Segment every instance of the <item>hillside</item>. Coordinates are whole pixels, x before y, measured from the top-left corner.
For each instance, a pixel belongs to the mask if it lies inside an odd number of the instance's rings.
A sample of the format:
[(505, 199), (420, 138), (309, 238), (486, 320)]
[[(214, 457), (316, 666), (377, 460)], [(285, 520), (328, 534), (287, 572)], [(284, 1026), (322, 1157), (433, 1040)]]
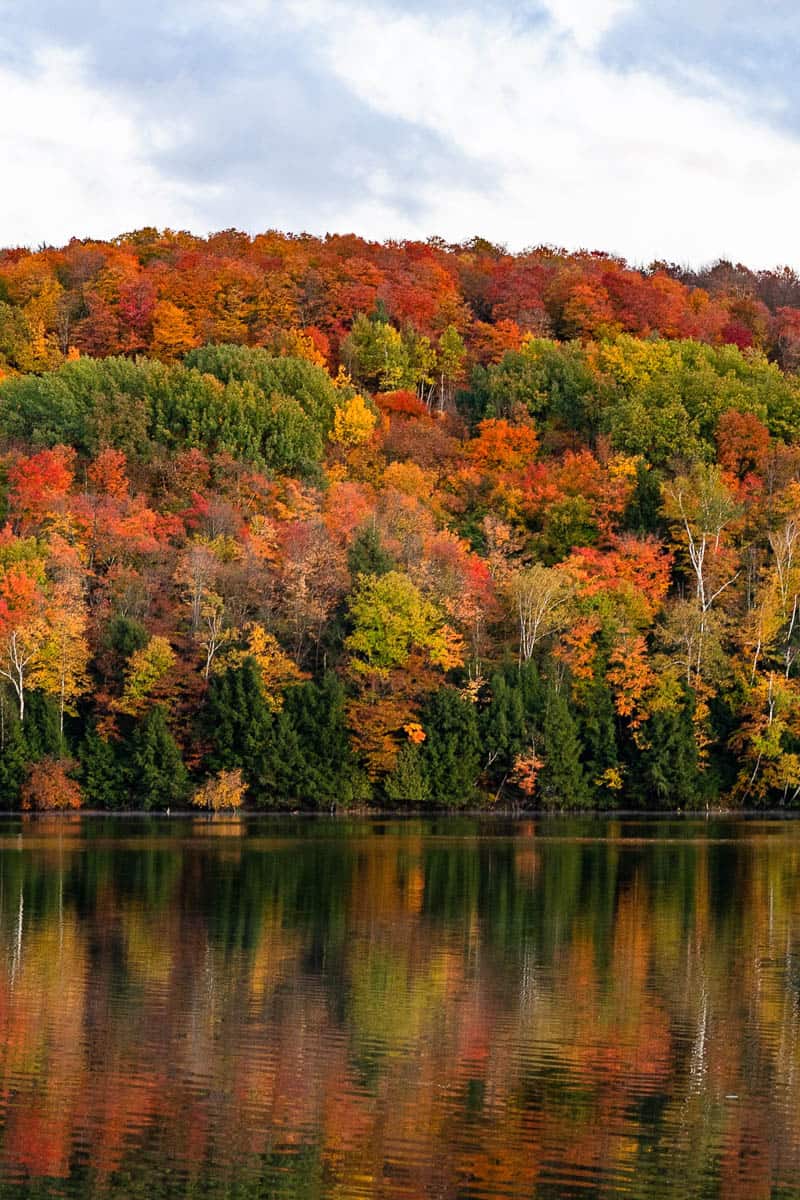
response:
[(106, 242), (0, 253), (0, 786), (8, 804), (34, 808), (251, 805), (255, 807), (462, 806), (607, 807), (791, 806), (800, 800), (800, 613), (800, 282), (789, 269), (756, 273), (725, 262), (695, 273), (660, 263), (640, 272), (609, 256), (541, 248), (516, 256), (477, 238), (465, 246), (226, 232), (204, 239), (147, 229)]

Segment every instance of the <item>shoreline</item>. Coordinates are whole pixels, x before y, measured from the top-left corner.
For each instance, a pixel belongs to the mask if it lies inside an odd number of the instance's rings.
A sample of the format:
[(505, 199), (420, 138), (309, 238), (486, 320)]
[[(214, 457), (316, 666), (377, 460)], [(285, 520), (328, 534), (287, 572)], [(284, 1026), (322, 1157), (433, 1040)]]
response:
[(790, 821), (800, 819), (800, 809), (743, 809), (728, 808), (695, 810), (677, 809), (618, 809), (614, 810), (592, 809), (515, 809), (490, 810), (482, 809), (354, 809), (330, 812), (306, 809), (260, 811), (253, 809), (210, 812), (202, 810), (182, 809), (174, 811), (129, 809), (111, 810), (93, 809), (28, 811), (0, 809), (0, 820), (17, 819), (29, 821), (59, 819), (74, 821), (87, 817), (94, 819), (107, 818), (127, 820), (161, 820), (178, 821), (202, 818), (208, 822), (252, 819), (273, 821), (296, 819), (341, 823), (350, 820), (392, 821), (457, 819), (524, 821), (528, 820), (588, 818), (594, 820), (729, 820), (733, 819)]

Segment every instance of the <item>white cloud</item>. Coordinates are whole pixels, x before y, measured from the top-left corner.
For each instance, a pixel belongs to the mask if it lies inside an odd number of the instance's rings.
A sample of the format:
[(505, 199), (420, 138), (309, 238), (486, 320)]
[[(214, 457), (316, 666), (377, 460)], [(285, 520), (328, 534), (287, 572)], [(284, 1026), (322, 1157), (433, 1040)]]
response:
[(150, 129), (140, 116), (87, 83), (81, 56), (43, 48), (27, 76), (0, 67), (0, 143), (3, 147), (3, 186), (0, 192), (0, 244), (64, 243), (72, 236), (112, 236), (125, 230), (162, 221), (181, 227), (202, 227), (202, 189), (179, 186), (162, 176), (148, 158), (157, 141), (163, 145), (176, 131)]
[[(432, 130), (462, 152), (489, 166), (495, 189), (465, 190), (447, 176), (426, 192), (422, 218), (413, 229), (393, 231), (461, 238), (478, 232), (520, 247), (541, 241), (610, 250), (644, 262), (656, 256), (696, 262), (724, 254), (762, 265), (800, 258), (795, 222), (800, 203), (800, 145), (791, 137), (744, 118), (721, 96), (698, 99), (645, 72), (617, 73), (556, 32), (533, 28), (527, 34), (496, 16), (424, 17), (408, 13), (392, 16), (373, 7), (306, 1), (295, 10), (323, 42), (331, 68), (381, 114), (398, 116)], [(381, 232), (368, 202), (343, 218), (348, 227), (358, 220), (374, 235)], [(568, 0), (549, 0), (566, 11)], [(603, 6), (608, 19), (613, 4)]]
[[(516, 248), (540, 242), (608, 250), (645, 263), (656, 256), (695, 263), (726, 255), (758, 266), (800, 261), (795, 217), (800, 207), (800, 145), (795, 137), (744, 116), (734, 94), (711, 85), (699, 95), (645, 69), (621, 72), (599, 60), (597, 43), (638, 0), (543, 0), (552, 20), (525, 24), (500, 8), (442, 6), (425, 16), (418, 7), (387, 7), (360, 0), (198, 0), (172, 49), (177, 67), (154, 95), (132, 79), (102, 88), (91, 80), (90, 58), (43, 50), (26, 76), (0, 64), (0, 136), (4, 185), (0, 193), (0, 244), (62, 242), (74, 235), (108, 236), (145, 223), (195, 229), (247, 224), (255, 212), (260, 226), (352, 231), (376, 238), (439, 235), (456, 240), (478, 233)], [(252, 76), (251, 46), (279, 47), (262, 75)], [(183, 78), (178, 68), (185, 45), (188, 61), (209, 62), (208, 75)], [(189, 12), (163, 0), (165, 12)], [(328, 106), (317, 118), (320, 95)]]
[(594, 47), (620, 17), (634, 10), (635, 6), (634, 0), (544, 0), (544, 5), (558, 28), (568, 33), (580, 47), (587, 48)]

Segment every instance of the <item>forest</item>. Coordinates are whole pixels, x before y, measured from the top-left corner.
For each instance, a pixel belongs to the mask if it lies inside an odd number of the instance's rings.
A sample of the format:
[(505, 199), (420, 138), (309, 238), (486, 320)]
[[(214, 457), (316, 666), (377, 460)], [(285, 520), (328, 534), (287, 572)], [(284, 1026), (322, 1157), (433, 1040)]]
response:
[(592, 809), (787, 808), (800, 805), (800, 278), (789, 268), (758, 272), (725, 261), (697, 271), (660, 261), (640, 270), (611, 255), (538, 247), (516, 255), (486, 240), (371, 243), (357, 237), (223, 232), (206, 237), (147, 228), (108, 241), (0, 251), (0, 805), (7, 808), (349, 810), (375, 809)]

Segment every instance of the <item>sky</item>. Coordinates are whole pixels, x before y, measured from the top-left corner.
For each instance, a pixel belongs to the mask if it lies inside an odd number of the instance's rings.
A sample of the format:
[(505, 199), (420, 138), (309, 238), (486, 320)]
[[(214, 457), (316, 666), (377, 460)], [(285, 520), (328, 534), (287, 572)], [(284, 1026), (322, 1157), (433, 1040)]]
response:
[(287, 0), (0, 0), (0, 245), (64, 244), (71, 236), (107, 238), (145, 225), (205, 232), (221, 229), (353, 232), (372, 239), (441, 237), (455, 242), (479, 235), (517, 250), (543, 243), (619, 253), (638, 265), (660, 259), (698, 266), (723, 256), (755, 267), (800, 266), (800, 85), (792, 55), (800, 37), (800, 6), (788, 0), (555, 0)]

